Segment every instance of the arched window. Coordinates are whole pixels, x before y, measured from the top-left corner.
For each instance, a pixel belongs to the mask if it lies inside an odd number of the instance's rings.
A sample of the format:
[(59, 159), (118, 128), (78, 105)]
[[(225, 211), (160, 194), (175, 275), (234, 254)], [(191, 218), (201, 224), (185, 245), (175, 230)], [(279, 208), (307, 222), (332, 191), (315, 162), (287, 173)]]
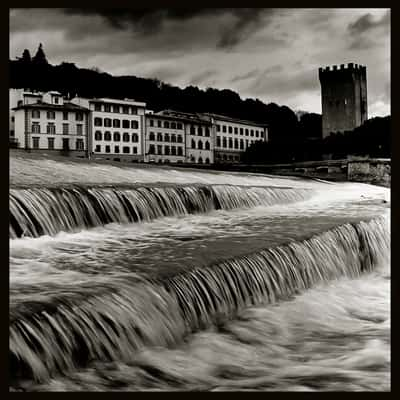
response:
[(169, 142), (170, 140), (169, 134), (167, 132), (164, 136), (164, 140), (165, 142)]
[(205, 163), (207, 164), (211, 163), (210, 162), (209, 158), (206, 158)]
[(121, 136), (119, 132), (114, 132), (113, 136), (113, 140), (116, 141), (120, 142), (119, 141), (121, 140)]
[(156, 140), (155, 139), (155, 135), (154, 132), (150, 132), (149, 136), (149, 140), (152, 141)]
[(199, 140), (198, 143), (198, 149), (202, 150), (203, 148), (203, 144), (201, 140)]
[(104, 121), (104, 126), (107, 127), (111, 127), (112, 125), (112, 120), (109, 118), (105, 118)]
[(107, 141), (111, 141), (111, 132), (107, 131), (104, 133), (104, 140)]
[(195, 135), (195, 128), (196, 127), (192, 126), (190, 128), (190, 133), (191, 135)]
[(162, 133), (158, 132), (160, 133), (157, 133), (157, 141), (162, 142), (163, 140)]
[(200, 125), (198, 128), (198, 135), (201, 136), (203, 135), (202, 128)]
[(202, 158), (200, 157), (199, 156), (198, 163), (200, 164), (204, 163), (203, 162)]
[(130, 140), (130, 136), (128, 132), (124, 132), (123, 135), (123, 141), (125, 142), (129, 142)]
[(95, 140), (100, 141), (102, 140), (102, 135), (101, 131), (96, 131), (95, 134)]
[(97, 126), (102, 126), (102, 118), (97, 117), (95, 118), (94, 119), (94, 125)]
[(113, 127), (116, 128), (120, 128), (120, 120), (118, 119), (113, 119)]
[(207, 126), (205, 129), (205, 135), (206, 137), (210, 137), (210, 130)]
[(139, 141), (138, 134), (134, 133), (132, 135), (132, 142), (137, 143)]
[(206, 141), (205, 144), (205, 148), (206, 150), (210, 150), (210, 145), (209, 141)]
[(176, 123), (175, 122), (171, 122), (171, 129), (176, 129)]
[(192, 138), (191, 144), (191, 148), (195, 149), (196, 147), (195, 139), (194, 141)]

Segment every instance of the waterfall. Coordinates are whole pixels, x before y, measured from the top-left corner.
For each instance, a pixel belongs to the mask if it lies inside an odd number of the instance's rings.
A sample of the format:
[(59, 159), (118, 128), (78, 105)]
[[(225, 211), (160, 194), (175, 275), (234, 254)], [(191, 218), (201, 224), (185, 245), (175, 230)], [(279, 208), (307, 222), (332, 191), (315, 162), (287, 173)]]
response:
[[(389, 221), (387, 217), (380, 217), (370, 221), (343, 225), (300, 242), (293, 242), (273, 248), (267, 248), (253, 254), (190, 270), (163, 280), (156, 280), (131, 284), (118, 282), (115, 288), (88, 295), (79, 299), (65, 297), (48, 304), (25, 305), (24, 310), (11, 310), (10, 321), (10, 366), (12, 378), (31, 377), (39, 381), (44, 381), (59, 372), (85, 365), (92, 360), (131, 360), (136, 350), (144, 346), (169, 346), (178, 342), (187, 334), (235, 316), (237, 312), (248, 306), (285, 300), (298, 293), (317, 284), (342, 277), (355, 278), (376, 268), (386, 261), (390, 253)], [(180, 188), (181, 196), (176, 197), (173, 204), (171, 197), (165, 197), (166, 190), (142, 191), (152, 199), (158, 198), (157, 209), (189, 205), (193, 191), (201, 190), (205, 199), (212, 199), (212, 193), (220, 202), (220, 193), (216, 190), (193, 188)], [(111, 190), (99, 191), (109, 202), (121, 196), (121, 191)], [(257, 195), (254, 191), (245, 202), (256, 201)], [(89, 201), (87, 197), (79, 203), (81, 207)], [(61, 189), (57, 196), (68, 196)], [(139, 202), (134, 206), (143, 212)], [(230, 204), (235, 205), (240, 195)], [(124, 207), (121, 199), (117, 206)], [(123, 190), (124, 199), (129, 197)]]
[(12, 239), (22, 237), (38, 237), (42, 235), (54, 235), (61, 231), (71, 231), (99, 226), (111, 223), (128, 223), (146, 221), (167, 216), (175, 216), (196, 213), (203, 213), (219, 209), (230, 210), (236, 208), (247, 208), (257, 206), (267, 206), (305, 200), (311, 197), (311, 190), (303, 189), (264, 187), (242, 187), (223, 185), (210, 185), (196, 186), (187, 186), (119, 188), (110, 187), (95, 187), (87, 188), (78, 186), (69, 188), (16, 188), (10, 189), (10, 225), (9, 232)]

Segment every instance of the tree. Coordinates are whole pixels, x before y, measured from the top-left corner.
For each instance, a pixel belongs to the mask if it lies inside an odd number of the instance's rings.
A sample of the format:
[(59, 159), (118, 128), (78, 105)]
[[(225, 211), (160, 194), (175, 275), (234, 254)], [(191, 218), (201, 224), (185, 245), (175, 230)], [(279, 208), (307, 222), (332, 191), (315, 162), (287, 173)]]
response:
[(26, 48), (23, 52), (21, 61), (25, 63), (29, 63), (33, 60), (31, 60), (31, 56), (29, 50), (27, 49)]
[(41, 42), (36, 53), (32, 61), (37, 64), (48, 64), (48, 62), (44, 52), (42, 43)]

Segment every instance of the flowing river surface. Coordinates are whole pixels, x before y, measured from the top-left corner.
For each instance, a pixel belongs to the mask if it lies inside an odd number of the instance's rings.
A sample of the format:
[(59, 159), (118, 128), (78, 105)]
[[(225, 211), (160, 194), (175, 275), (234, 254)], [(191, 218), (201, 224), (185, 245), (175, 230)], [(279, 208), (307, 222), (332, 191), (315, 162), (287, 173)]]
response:
[(140, 166), (124, 167), (13, 157), (11, 161), (10, 220), (10, 389), (31, 391), (232, 390), (312, 391), (317, 390), (390, 390), (390, 189), (363, 184), (327, 182), (256, 174), (209, 172)]

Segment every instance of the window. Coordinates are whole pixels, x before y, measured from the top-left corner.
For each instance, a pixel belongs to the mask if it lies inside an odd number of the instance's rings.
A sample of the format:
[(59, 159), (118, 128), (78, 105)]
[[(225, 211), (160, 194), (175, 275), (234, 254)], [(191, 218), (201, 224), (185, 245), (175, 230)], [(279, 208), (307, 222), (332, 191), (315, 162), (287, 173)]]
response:
[(255, 135), (258, 139), (259, 136), (259, 133), (256, 129), (255, 134)]
[(178, 143), (182, 143), (183, 139), (182, 141), (182, 136), (181, 135), (177, 135), (177, 141)]
[(119, 142), (121, 140), (121, 136), (119, 132), (114, 132), (113, 136), (113, 140), (117, 142)]
[(123, 120), (122, 123), (122, 127), (125, 129), (129, 129), (130, 127), (130, 121), (128, 120)]
[(252, 130), (254, 129), (250, 130), (250, 136), (253, 137), (254, 137), (254, 130)]
[(175, 146), (171, 146), (171, 155), (176, 155), (176, 147)]
[(48, 123), (47, 126), (47, 134), (53, 134), (57, 133), (55, 131), (55, 127), (54, 123)]
[(40, 126), (38, 122), (33, 122), (32, 127), (32, 133), (40, 133)]
[(54, 138), (48, 138), (48, 149), (53, 150), (54, 148)]
[(177, 129), (181, 130), (182, 128), (182, 124), (181, 123), (177, 123)]
[(78, 135), (83, 135), (83, 124), (77, 124), (76, 129), (77, 136)]
[(83, 113), (81, 112), (77, 112), (76, 115), (76, 121), (83, 121), (84, 117), (83, 119)]
[(48, 111), (47, 114), (47, 119), (55, 119), (55, 112), (53, 111)]
[(124, 142), (128, 142), (130, 141), (130, 137), (129, 133), (125, 132), (123, 134), (123, 140)]
[(158, 120), (157, 122), (157, 126), (160, 127), (162, 127), (162, 121)]
[(68, 120), (69, 118), (69, 113), (67, 112), (63, 112), (63, 120)]
[(131, 129), (138, 129), (138, 121), (132, 120), (131, 123)]
[(119, 153), (120, 151), (119, 146), (114, 146), (114, 153)]
[(210, 145), (209, 141), (206, 141), (205, 144), (205, 150), (210, 150)]
[(135, 146), (132, 147), (133, 153), (133, 154), (137, 154), (137, 147)]
[(85, 150), (84, 149), (84, 140), (80, 138), (76, 139), (76, 150), (81, 151)]
[(219, 147), (221, 147), (221, 137), (219, 136), (217, 136), (216, 146)]
[(123, 153), (125, 154), (129, 154), (130, 152), (130, 148), (128, 146), (124, 146), (123, 149)]
[(122, 113), (125, 114), (129, 114), (129, 106), (122, 106)]
[(102, 109), (101, 104), (99, 103), (95, 103), (94, 106), (94, 110), (97, 111), (101, 111)]
[(32, 143), (33, 149), (39, 149), (39, 144), (40, 138), (38, 137), (32, 137)]
[(236, 127), (234, 127), (234, 133), (237, 134), (238, 134), (238, 128)]
[(234, 142), (234, 148), (236, 149), (240, 148), (239, 147), (238, 139), (235, 139)]
[(109, 104), (105, 104), (104, 107), (104, 111), (107, 112), (111, 112), (111, 105)]
[(164, 149), (165, 155), (169, 155), (170, 153), (170, 147), (169, 146), (165, 146)]
[(202, 129), (203, 128), (199, 126), (198, 129), (198, 135), (201, 136), (203, 135)]
[(170, 125), (168, 121), (164, 121), (164, 128), (169, 129), (170, 127)]
[(163, 140), (162, 133), (158, 132), (160, 133), (157, 133), (157, 141), (162, 142)]
[(217, 129), (217, 132), (220, 132), (221, 128), (219, 124), (216, 125)]
[(240, 128), (240, 135), (243, 135), (243, 128)]
[(164, 154), (162, 152), (162, 145), (158, 145), (157, 147), (157, 151), (159, 155), (160, 155)]
[(15, 137), (15, 131), (14, 130), (10, 130), (10, 137)]
[(11, 116), (11, 122), (14, 122), (15, 121), (15, 117), (13, 116)]
[(107, 131), (104, 133), (104, 140), (107, 141), (111, 141), (111, 132)]
[(95, 152), (101, 152), (101, 145), (96, 145), (95, 150)]
[(155, 140), (155, 136), (154, 132), (150, 132), (149, 135), (149, 139), (150, 141), (154, 141)]
[(198, 143), (198, 149), (202, 150), (203, 148), (203, 144), (201, 140), (199, 140)]
[(155, 154), (155, 146), (151, 144), (149, 147), (149, 154)]
[(59, 99), (56, 95), (54, 98), (54, 102), (55, 104), (59, 104)]
[(64, 151), (69, 151), (69, 139), (67, 138), (63, 138), (62, 141), (63, 145), (62, 147)]
[(232, 126), (229, 126), (228, 128), (228, 132), (231, 133), (232, 133)]
[(94, 119), (94, 125), (97, 126), (102, 126), (102, 118), (97, 117), (95, 118)]
[(229, 148), (233, 148), (233, 143), (232, 138), (229, 138)]
[(95, 134), (95, 140), (100, 141), (102, 140), (102, 135), (101, 131), (96, 131)]
[(227, 147), (227, 142), (226, 137), (223, 137), (223, 143), (222, 147), (225, 148)]
[(176, 136), (177, 135), (173, 134), (171, 136), (171, 142), (176, 143)]
[(249, 133), (248, 129), (245, 129), (245, 136), (249, 136)]
[(104, 118), (104, 126), (107, 127), (111, 127), (112, 125), (112, 120), (109, 118)]
[(149, 126), (152, 127), (154, 126), (154, 120), (149, 120)]
[(139, 140), (138, 134), (134, 133), (133, 135), (132, 133), (132, 142), (137, 143)]
[(262, 131), (260, 131), (260, 137), (263, 138), (264, 136), (264, 132)]
[(69, 134), (69, 124), (67, 123), (63, 123), (62, 126), (62, 133), (65, 135)]
[(106, 145), (105, 147), (105, 151), (106, 153), (110, 153), (111, 152), (110, 145)]
[(113, 127), (116, 128), (120, 128), (121, 124), (120, 120), (118, 119), (113, 119)]
[(169, 134), (167, 132), (164, 136), (164, 140), (165, 142), (169, 142), (170, 140)]
[(178, 156), (182, 156), (183, 155), (183, 151), (182, 147), (178, 147), (177, 150), (177, 154)]
[(191, 135), (195, 135), (195, 128), (196, 127), (192, 126), (190, 128), (190, 133)]
[(222, 130), (225, 134), (226, 132), (226, 127), (224, 124), (222, 127)]
[(120, 111), (120, 106), (118, 105), (114, 105), (113, 108), (113, 112), (115, 113), (119, 113)]
[(243, 150), (244, 148), (244, 144), (243, 139), (240, 139), (240, 149)]
[(176, 129), (176, 123), (175, 122), (171, 122), (171, 129)]
[(207, 126), (205, 129), (205, 135), (206, 137), (210, 137), (210, 130)]
[(196, 147), (195, 141), (192, 139), (191, 144), (191, 148), (195, 149)]
[(131, 107), (131, 112), (132, 110), (131, 114), (137, 115), (137, 108), (135, 107)]

